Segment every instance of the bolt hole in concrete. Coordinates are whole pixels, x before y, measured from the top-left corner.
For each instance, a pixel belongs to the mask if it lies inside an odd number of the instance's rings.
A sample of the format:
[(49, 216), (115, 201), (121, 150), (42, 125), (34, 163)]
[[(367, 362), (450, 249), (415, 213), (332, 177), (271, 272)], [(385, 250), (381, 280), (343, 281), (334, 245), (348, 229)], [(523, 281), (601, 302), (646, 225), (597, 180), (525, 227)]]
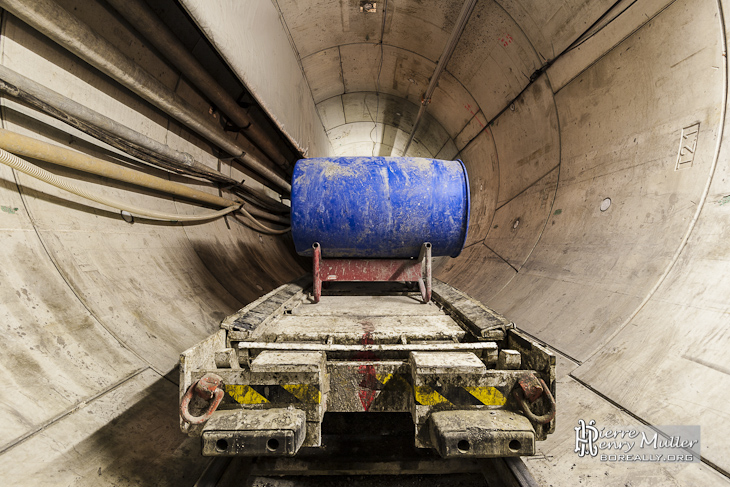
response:
[(458, 442), (457, 446), (458, 450), (462, 453), (467, 453), (470, 449), (470, 444), (468, 440), (462, 440)]
[(279, 447), (279, 442), (276, 438), (272, 438), (267, 441), (267, 449), (272, 452), (277, 450)]
[(360, 3), (360, 12), (369, 13), (376, 13), (377, 11), (377, 3), (374, 2), (364, 1)]
[(601, 202), (600, 209), (603, 213), (604, 212), (609, 209), (609, 208), (611, 205), (611, 200), (610, 198), (606, 198)]
[(132, 223), (134, 223), (134, 218), (132, 214), (127, 211), (123, 210), (121, 211), (121, 215), (124, 221), (131, 224)]
[(216, 443), (216, 449), (220, 451), (226, 451), (228, 448), (228, 441), (225, 439), (218, 439)]
[(521, 443), (517, 440), (516, 439), (511, 441), (510, 442), (508, 446), (509, 446), (510, 450), (514, 451), (518, 451), (521, 447)]

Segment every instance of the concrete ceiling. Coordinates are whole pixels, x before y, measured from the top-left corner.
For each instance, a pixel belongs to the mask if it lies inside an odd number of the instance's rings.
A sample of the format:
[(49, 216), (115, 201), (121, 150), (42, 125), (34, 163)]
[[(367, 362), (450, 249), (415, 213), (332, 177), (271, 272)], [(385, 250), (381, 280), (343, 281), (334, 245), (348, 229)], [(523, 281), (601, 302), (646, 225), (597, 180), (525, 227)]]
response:
[[(378, 3), (375, 12), (360, 12), (360, 0), (334, 2), (303, 2), (285, 0), (275, 2), (293, 42), (318, 111), (336, 154), (361, 154), (402, 155), (403, 146), (392, 146), (387, 132), (340, 126), (374, 121), (410, 134), (414, 118), (413, 105), (419, 105), (461, 8), (460, 2), (425, 2), (409, 1)], [(452, 159), (476, 136), (475, 126), (483, 127), (510, 104), (529, 83), (530, 77), (564, 49), (611, 7), (612, 2), (579, 2), (551, 6), (543, 1), (537, 10), (528, 2), (500, 2), (482, 1), (477, 4), (433, 96), (428, 112), (431, 120), (415, 134), (417, 143), (409, 154)], [(368, 93), (376, 105), (363, 115), (361, 106)], [(344, 130), (348, 135), (348, 147), (344, 150), (341, 138)], [(523, 21), (532, 37), (528, 37), (518, 21)], [(384, 109), (375, 116), (381, 96)], [(534, 18), (550, 20), (536, 24)]]

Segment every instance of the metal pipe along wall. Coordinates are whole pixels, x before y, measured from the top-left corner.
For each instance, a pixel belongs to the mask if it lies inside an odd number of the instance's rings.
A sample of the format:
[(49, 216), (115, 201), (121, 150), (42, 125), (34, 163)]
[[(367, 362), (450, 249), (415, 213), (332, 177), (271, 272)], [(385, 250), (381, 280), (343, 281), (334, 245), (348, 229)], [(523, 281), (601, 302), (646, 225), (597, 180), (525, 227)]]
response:
[(103, 38), (51, 0), (35, 0), (31, 2), (9, 0), (0, 2), (0, 6), (22, 19), (81, 58), (88, 62), (152, 104), (163, 110), (210, 141), (276, 186), (286, 192), (290, 191), (290, 185), (279, 175), (252, 157), (240, 143), (231, 139), (213, 122), (197, 112), (178, 96), (171, 92), (164, 86)]

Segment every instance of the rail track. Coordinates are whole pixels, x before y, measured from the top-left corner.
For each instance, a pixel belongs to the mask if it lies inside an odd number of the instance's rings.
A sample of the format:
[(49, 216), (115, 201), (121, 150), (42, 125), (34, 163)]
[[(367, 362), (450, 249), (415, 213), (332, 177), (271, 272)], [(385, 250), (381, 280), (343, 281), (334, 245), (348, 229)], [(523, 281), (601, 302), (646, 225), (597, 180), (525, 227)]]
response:
[(535, 487), (539, 485), (532, 476), (521, 459), (517, 457), (450, 462), (443, 464), (423, 462), (374, 462), (371, 466), (362, 461), (356, 464), (332, 461), (273, 461), (260, 457), (246, 458), (242, 457), (232, 458), (217, 457), (212, 459), (193, 487), (353, 487), (370, 486), (384, 487), (429, 485), (429, 487)]
[(433, 487), (534, 487), (538, 485), (519, 457), (489, 458), (443, 458), (434, 450), (414, 447), (412, 424), (407, 416), (383, 413), (377, 418), (370, 414), (348, 417), (346, 421), (330, 421), (325, 423), (322, 439), (322, 448), (304, 448), (294, 457), (261, 456), (257, 457), (213, 457), (208, 466), (194, 487), (349, 487), (372, 486), (382, 487), (427, 485)]

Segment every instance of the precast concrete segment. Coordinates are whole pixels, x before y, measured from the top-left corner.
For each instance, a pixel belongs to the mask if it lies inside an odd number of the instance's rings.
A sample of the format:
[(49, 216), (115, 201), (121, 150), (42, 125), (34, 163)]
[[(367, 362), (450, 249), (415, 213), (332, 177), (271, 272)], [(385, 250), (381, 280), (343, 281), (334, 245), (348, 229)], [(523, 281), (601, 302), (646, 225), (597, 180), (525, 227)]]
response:
[(412, 142), (421, 121), (438, 83), (439, 79), (450, 59), (474, 8), (476, 0), (465, 0), (453, 30), (444, 46), (444, 49), (437, 63), (436, 68), (430, 77), (428, 86), (423, 94), (420, 107), (407, 142), (403, 151), (403, 155), (407, 153), (409, 147)]
[[(727, 269), (727, 253), (723, 247), (722, 238), (728, 217), (725, 206), (728, 199), (727, 166), (719, 163), (703, 197), (704, 205), (692, 232), (686, 235), (686, 244), (677, 255), (677, 261), (666, 273), (664, 278), (622, 329), (616, 332), (607, 346), (599, 350), (582, 366), (574, 371), (573, 375), (613, 400), (619, 400), (631, 412), (655, 424), (666, 424), (683, 421), (687, 414), (679, 408), (657, 408), (648, 404), (647, 398), (658, 393), (656, 384), (644, 383), (641, 394), (627, 394), (621, 390), (627, 382), (644, 375), (644, 370), (650, 368), (663, 375), (673, 377), (672, 388), (662, 395), (665, 404), (678, 404), (695, 395), (692, 405), (694, 420), (700, 424), (712, 423), (710, 446), (703, 443), (702, 454), (705, 461), (727, 475), (730, 470), (723, 458), (728, 452), (727, 442), (726, 411), (716, 405), (724, 399), (730, 369), (727, 358), (718, 354), (727, 344), (727, 317), (725, 299), (719, 297), (724, 286), (712, 286)], [(724, 99), (727, 100), (727, 5), (723, 5), (721, 26), (725, 76)], [(631, 368), (622, 370), (621, 377), (611, 377), (610, 370), (616, 370), (616, 364), (622, 362), (627, 352), (632, 354)], [(728, 143), (718, 138), (715, 163), (727, 157)], [(635, 345), (647, 341), (650, 336), (655, 346), (640, 348)], [(724, 134), (728, 133), (727, 117), (725, 112), (722, 117)], [(662, 318), (662, 327), (657, 327), (654, 321)], [(663, 343), (661, 356), (655, 347)], [(685, 338), (668, 340), (668, 336)]]
[[(524, 320), (524, 328), (581, 361), (590, 356), (639, 305), (665, 271), (686, 232), (707, 181), (714, 154), (722, 95), (722, 74), (711, 67), (723, 61), (715, 35), (704, 46), (683, 44), (661, 56), (656, 54), (671, 29), (672, 19), (681, 18), (688, 5), (675, 3), (655, 18), (566, 86), (556, 96), (561, 132), (561, 161), (558, 187), (549, 221), (524, 269), (501, 291), (494, 304), (515, 311), (514, 321)], [(698, 140), (691, 169), (675, 170), (682, 129), (694, 125), (699, 118), (703, 131)], [(565, 335), (543, 319), (545, 311), (556, 319), (581, 320), (573, 335)], [(683, 88), (686, 79), (693, 79), (698, 68), (707, 72), (703, 94), (687, 93)], [(586, 316), (580, 303), (587, 300), (603, 303)], [(707, 19), (712, 19), (712, 5), (692, 6), (699, 14), (704, 7)], [(693, 56), (682, 63), (681, 48), (688, 54), (700, 50), (706, 57)], [(613, 203), (607, 211), (601, 211), (601, 202), (609, 196)], [(697, 33), (704, 27), (698, 22), (684, 27)], [(609, 115), (624, 111), (632, 115), (624, 119)], [(606, 96), (596, 97), (595, 90), (605, 90)], [(494, 234), (512, 230), (500, 226)], [(669, 88), (669, 79), (677, 80), (673, 88)], [(680, 103), (686, 111), (674, 111)], [(639, 62), (645, 69), (633, 69)], [(657, 85), (656, 79), (668, 80)], [(531, 307), (523, 306), (529, 300)]]
[[(156, 226), (124, 223), (119, 214), (89, 205), (4, 168), (1, 173), (0, 195), (4, 247), (2, 315), (5, 325), (2, 369), (5, 375), (19, 367), (16, 378), (4, 381), (2, 396), (19, 398), (17, 409), (4, 411), (2, 470), (10, 475), (2, 483), (21, 485), (48, 483), (87, 485), (138, 483), (140, 476), (162, 486), (175, 476), (196, 478), (205, 464), (187, 457), (193, 446), (179, 434), (175, 418), (163, 405), (177, 402), (177, 394), (169, 380), (160, 376), (172, 367), (180, 351), (209, 333), (216, 320), (272, 285), (272, 280), (291, 280), (299, 264), (285, 252), (280, 258), (266, 259), (285, 249), (275, 238), (262, 236), (234, 224), (229, 229), (223, 221), (198, 227)], [(43, 80), (45, 85), (65, 95), (81, 95), (86, 106), (111, 115), (133, 129), (145, 133), (214, 167), (218, 161), (195, 143), (195, 137), (179, 127), (157, 129), (157, 115), (131, 102), (128, 94), (35, 33), (11, 16), (3, 15), (3, 62), (19, 73)], [(128, 164), (123, 157), (74, 130), (9, 99), (3, 99), (3, 128), (121, 164)], [(163, 201), (123, 184), (81, 176), (75, 171), (41, 164), (62, 177), (71, 177), (103, 194), (162, 211), (186, 214), (200, 209), (183, 202)], [(176, 176), (175, 180), (211, 194), (219, 194), (209, 184)], [(31, 452), (57, 448), (58, 456), (44, 455), (42, 462)], [(183, 89), (180, 94), (197, 106), (199, 100)], [(171, 420), (178, 433), (168, 436), (166, 422)], [(165, 177), (164, 171), (144, 169), (146, 173)], [(234, 170), (230, 174), (239, 181), (244, 175)], [(164, 437), (147, 443), (151, 433)], [(146, 473), (139, 470), (141, 462), (148, 466)], [(55, 463), (53, 476), (45, 469)], [(276, 266), (267, 267), (266, 260), (276, 261)], [(118, 25), (106, 25), (112, 32)]]

